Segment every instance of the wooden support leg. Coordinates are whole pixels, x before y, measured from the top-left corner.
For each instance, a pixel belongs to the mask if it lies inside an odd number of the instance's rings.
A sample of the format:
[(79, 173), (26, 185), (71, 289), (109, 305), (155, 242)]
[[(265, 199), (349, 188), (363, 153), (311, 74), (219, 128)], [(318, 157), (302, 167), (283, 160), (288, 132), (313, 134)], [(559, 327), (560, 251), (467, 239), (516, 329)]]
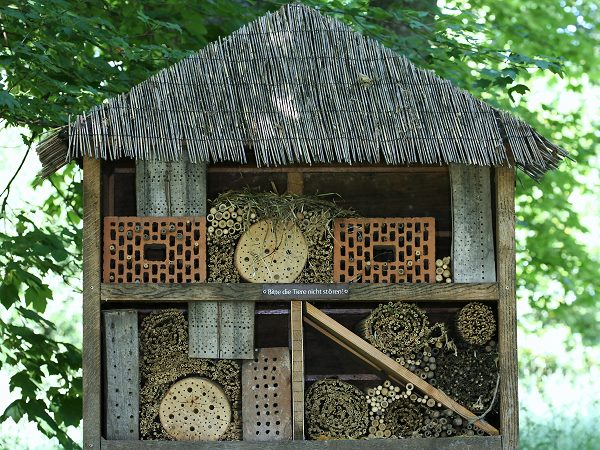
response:
[(84, 218), (83, 229), (83, 361), (83, 433), (84, 449), (89, 450), (100, 450), (101, 410), (101, 329), (100, 306), (101, 256), (101, 162), (97, 159), (85, 157), (83, 163), (84, 170), (83, 185)]
[(519, 444), (518, 439), (518, 377), (516, 297), (515, 238), (515, 173), (514, 168), (498, 167), (496, 171), (496, 201), (497, 215), (496, 222), (497, 274), (499, 287), (498, 318), (500, 393), (500, 427), (502, 434), (502, 449), (507, 450), (517, 449)]
[(290, 307), (290, 332), (291, 366), (292, 401), (293, 421), (293, 440), (304, 440), (304, 376), (303, 333), (303, 302), (299, 301), (292, 301)]

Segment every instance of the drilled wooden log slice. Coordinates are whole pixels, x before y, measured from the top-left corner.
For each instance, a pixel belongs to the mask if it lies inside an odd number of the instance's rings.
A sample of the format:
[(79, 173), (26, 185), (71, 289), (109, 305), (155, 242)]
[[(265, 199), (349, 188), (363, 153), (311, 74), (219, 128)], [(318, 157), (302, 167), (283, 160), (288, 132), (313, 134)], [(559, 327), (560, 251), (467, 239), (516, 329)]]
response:
[(160, 404), (159, 415), (162, 426), (168, 435), (177, 440), (218, 440), (225, 432), (231, 423), (231, 408), (226, 395), (219, 385), (207, 379), (198, 377), (189, 377), (176, 382), (169, 388)]
[(290, 222), (274, 222), (270, 220), (262, 220), (253, 225), (240, 237), (235, 254), (235, 265), (242, 278), (247, 281), (255, 283), (291, 283), (300, 275), (308, 257), (308, 246), (302, 233), (296, 225)]

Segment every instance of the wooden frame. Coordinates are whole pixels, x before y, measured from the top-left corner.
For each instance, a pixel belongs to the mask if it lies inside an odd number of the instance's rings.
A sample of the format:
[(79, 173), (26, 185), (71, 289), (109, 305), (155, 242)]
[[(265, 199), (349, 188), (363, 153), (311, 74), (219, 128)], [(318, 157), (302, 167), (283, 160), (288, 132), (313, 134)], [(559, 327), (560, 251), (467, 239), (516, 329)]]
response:
[[(302, 441), (263, 443), (237, 442), (198, 443), (150, 441), (110, 441), (102, 439), (101, 303), (139, 302), (226, 301), (243, 297), (244, 301), (264, 301), (261, 285), (207, 283), (183, 285), (102, 285), (100, 276), (102, 196), (101, 181), (101, 161), (86, 157), (83, 162), (84, 172), (84, 221), (83, 232), (84, 266), (83, 319), (84, 326), (83, 347), (84, 386), (83, 419), (84, 449), (110, 449), (209, 448), (235, 449), (254, 448), (316, 448), (348, 449), (356, 446), (355, 441)], [(514, 212), (515, 174), (514, 168), (495, 168), (495, 183), (493, 193), (495, 204), (495, 234), (497, 283), (456, 284), (380, 285), (349, 285), (349, 301), (363, 302), (397, 300), (416, 301), (497, 301), (500, 362), (500, 407), (501, 436), (387, 441), (383, 440), (364, 441), (360, 444), (372, 449), (405, 448), (442, 449), (446, 448), (485, 449), (518, 449), (517, 363)], [(277, 172), (298, 173), (288, 179), (288, 191), (301, 192), (303, 188), (303, 173), (334, 172), (445, 172), (447, 167), (407, 167), (378, 166), (340, 167), (330, 166), (267, 168), (211, 166), (208, 173), (243, 172)]]

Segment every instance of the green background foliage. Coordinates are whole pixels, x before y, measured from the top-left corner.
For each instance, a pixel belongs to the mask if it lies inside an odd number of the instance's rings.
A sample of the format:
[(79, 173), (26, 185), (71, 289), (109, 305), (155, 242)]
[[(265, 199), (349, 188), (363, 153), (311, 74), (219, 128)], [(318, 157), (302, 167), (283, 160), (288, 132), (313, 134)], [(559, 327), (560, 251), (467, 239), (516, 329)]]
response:
[[(576, 161), (546, 175), (539, 185), (522, 175), (518, 187), (518, 270), (520, 291), (527, 305), (527, 320), (531, 327), (566, 325), (572, 338), (566, 341), (597, 346), (599, 331), (595, 304), (598, 258), (581, 239), (588, 231), (571, 207), (573, 196), (589, 194), (599, 187), (590, 173), (598, 167), (598, 132), (584, 102), (575, 101), (567, 108), (550, 95), (537, 105), (529, 103), (528, 92), (533, 84), (541, 82), (574, 98), (598, 86), (600, 65), (599, 10), (593, 3), (550, 0), (517, 1), (463, 0), (434, 3), (429, 1), (355, 0), (308, 0), (303, 3), (317, 7), (404, 54), (420, 67), (428, 68), (488, 102), (519, 115), (547, 137), (563, 145)], [(66, 124), (69, 116), (88, 110), (110, 96), (126, 91), (150, 75), (268, 11), (275, 10), (285, 2), (252, 0), (163, 1), (121, 0), (10, 0), (0, 3), (0, 109), (3, 127), (24, 127), (23, 141), (29, 150), (45, 132)], [(52, 193), (36, 211), (10, 208), (10, 183), (1, 195), (5, 231), (0, 232), (0, 334), (3, 344), (0, 354), (0, 364), (11, 367), (10, 390), (20, 394), (0, 416), (0, 421), (25, 418), (34, 422), (45, 435), (56, 438), (63, 448), (79, 447), (66, 432), (68, 426), (77, 426), (81, 419), (81, 353), (44, 315), (48, 302), (57, 302), (46, 280), (58, 276), (74, 290), (81, 290), (81, 174), (72, 164), (46, 181), (33, 180), (34, 185), (52, 186)], [(528, 358), (524, 369), (532, 374), (553, 364), (549, 358)]]

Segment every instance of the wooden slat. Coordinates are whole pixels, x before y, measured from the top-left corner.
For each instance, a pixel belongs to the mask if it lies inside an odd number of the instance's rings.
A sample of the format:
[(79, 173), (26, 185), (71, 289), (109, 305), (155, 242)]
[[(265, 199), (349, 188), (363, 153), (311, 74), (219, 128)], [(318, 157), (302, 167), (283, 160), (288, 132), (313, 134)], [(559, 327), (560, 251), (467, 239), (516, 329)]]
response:
[(102, 440), (102, 450), (219, 450), (354, 450), (358, 448), (366, 450), (501, 450), (501, 438), (498, 436), (472, 437), (428, 438), (400, 439), (346, 440), (326, 441), (287, 441), (259, 442), (237, 441), (220, 441), (216, 442), (200, 441), (110, 441)]
[(290, 307), (290, 337), (291, 365), (292, 371), (291, 375), (292, 393), (293, 428), (292, 432), (294, 440), (304, 440), (304, 370), (303, 331), (303, 314), (301, 301), (292, 301)]
[(288, 347), (259, 348), (255, 359), (242, 362), (242, 401), (243, 441), (267, 441), (292, 440), (291, 370), (290, 351)]
[(219, 320), (219, 358), (228, 359), (254, 359), (254, 302), (224, 302), (217, 304), (220, 309)]
[[(420, 391), (429, 396), (468, 420), (474, 419), (476, 416), (466, 408), (459, 404), (444, 393), (423, 380), (364, 340), (309, 303), (306, 303), (306, 316), (310, 321), (322, 329), (356, 353), (364, 360), (368, 360), (370, 364), (376, 366), (394, 380), (403, 384), (410, 382)], [(484, 421), (478, 420), (473, 424), (490, 435), (499, 435), (498, 430)]]
[(83, 196), (84, 212), (83, 235), (83, 385), (83, 436), (84, 448), (92, 450), (100, 448), (101, 416), (101, 389), (102, 383), (101, 360), (101, 329), (100, 306), (101, 256), (101, 160), (86, 157), (83, 161), (84, 174), (83, 181)]
[(502, 448), (506, 450), (519, 448), (518, 394), (517, 326), (516, 305), (515, 232), (515, 209), (514, 205), (515, 187), (515, 177), (514, 168), (496, 168), (496, 231), (497, 265), (499, 290), (498, 313), (498, 328), (500, 387), (500, 425), (503, 435)]
[[(200, 283), (178, 284), (109, 284), (102, 284), (102, 300), (108, 302), (154, 302), (219, 301), (279, 301), (274, 298), (263, 298), (263, 288), (261, 284), (241, 283)], [(314, 301), (325, 300), (329, 302), (346, 302), (425, 301), (470, 301), (474, 300), (483, 301), (494, 301), (498, 299), (498, 285), (494, 283), (477, 283), (473, 284), (459, 283), (443, 284), (439, 283), (421, 284), (349, 284), (349, 299), (335, 299), (315, 298)]]
[(212, 165), (208, 167), (208, 173), (287, 173), (291, 172), (308, 173), (382, 173), (448, 173), (448, 166), (413, 166), (409, 167), (405, 166), (383, 165), (372, 164), (367, 166), (361, 165), (328, 165), (324, 166), (316, 165), (306, 166), (268, 167), (244, 166), (226, 166)]
[(106, 367), (106, 434), (108, 439), (139, 440), (139, 355), (138, 332), (138, 316), (136, 310), (112, 310), (103, 312), (104, 320), (104, 344)]
[(450, 173), (452, 193), (452, 225), (453, 229), (452, 252), (453, 280), (460, 283), (496, 282), (496, 271), (494, 255), (494, 250), (490, 178), (490, 167), (451, 164)]
[[(218, 358), (220, 346), (219, 323), (219, 305), (215, 302), (188, 302), (188, 323), (189, 335), (188, 339), (189, 349), (189, 354), (196, 357), (207, 358)], [(191, 299), (186, 296), (186, 300)]]

